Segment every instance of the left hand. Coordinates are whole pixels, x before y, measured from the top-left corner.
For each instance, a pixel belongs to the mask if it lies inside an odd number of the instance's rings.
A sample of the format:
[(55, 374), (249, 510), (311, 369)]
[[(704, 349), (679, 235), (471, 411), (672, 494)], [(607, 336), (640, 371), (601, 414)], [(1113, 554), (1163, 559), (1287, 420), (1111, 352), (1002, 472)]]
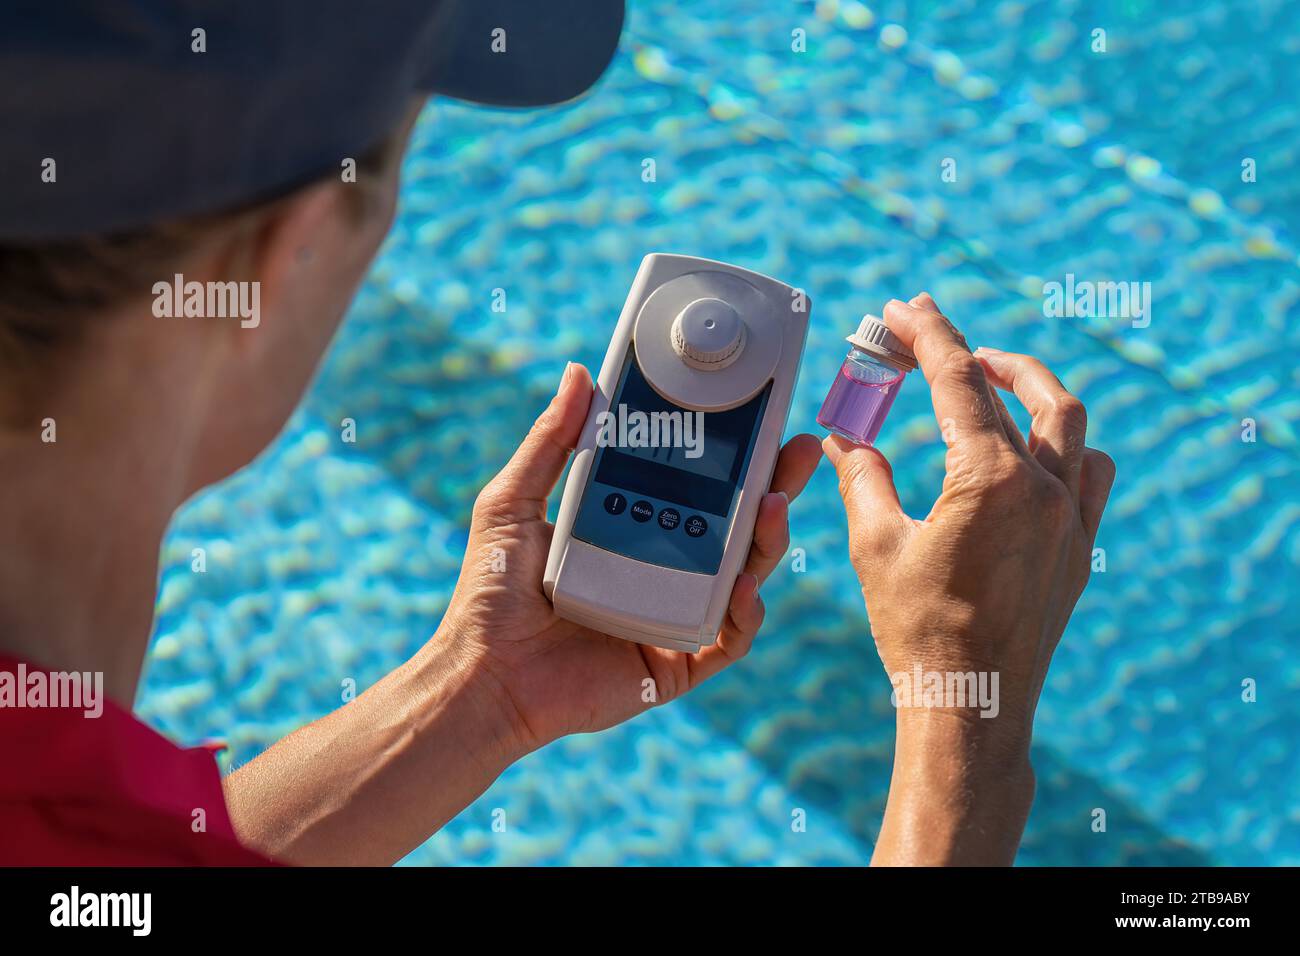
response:
[(768, 494), (761, 501), (749, 557), (733, 588), (728, 615), (715, 644), (693, 654), (652, 647), (613, 637), (558, 617), (542, 590), (542, 579), (554, 528), (546, 519), (546, 503), (580, 437), (593, 392), (591, 377), (581, 365), (569, 364), (555, 396), (506, 466), (482, 491), (475, 503), (465, 560), (451, 604), (431, 644), (439, 644), (486, 689), (509, 720), (511, 744), (521, 754), (563, 735), (606, 729), (660, 703), (677, 698), (746, 654), (765, 615), (758, 589), (780, 560), (789, 545), (788, 503), (801, 492), (822, 456), (817, 438), (804, 434), (793, 437), (780, 452)]

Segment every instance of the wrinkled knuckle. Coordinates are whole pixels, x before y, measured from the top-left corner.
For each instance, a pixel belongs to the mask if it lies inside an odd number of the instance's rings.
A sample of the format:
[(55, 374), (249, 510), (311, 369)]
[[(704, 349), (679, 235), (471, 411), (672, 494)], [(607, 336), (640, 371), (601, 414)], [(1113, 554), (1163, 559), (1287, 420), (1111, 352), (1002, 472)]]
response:
[(900, 552), (906, 531), (905, 522), (898, 519), (879, 519), (874, 522), (851, 530), (849, 540), (849, 560), (861, 580), (867, 579), (870, 573), (895, 559)]
[(953, 350), (943, 360), (931, 384), (945, 385), (975, 391), (982, 390), (984, 383), (984, 372), (977, 360), (967, 351)]
[(505, 503), (505, 496), (498, 479), (496, 477), (482, 488), (476, 497), (472, 511), (474, 518), (480, 520), (488, 520), (502, 511)]
[(1067, 431), (1071, 433), (1082, 434), (1086, 432), (1088, 418), (1086, 408), (1082, 401), (1070, 393), (1063, 393), (1055, 397), (1052, 403), (1052, 411)]
[(1002, 453), (991, 459), (984, 467), (984, 484), (993, 495), (1015, 499), (1022, 499), (1030, 482), (1030, 471), (1023, 459), (1012, 453)]
[(847, 503), (853, 501), (854, 490), (856, 483), (856, 466), (846, 463), (840, 470), (838, 474), (838, 490), (842, 499)]
[(555, 444), (554, 434), (559, 421), (559, 413), (553, 408), (547, 408), (534, 422), (529, 431), (526, 441), (535, 444)]
[(857, 456), (850, 456), (843, 464), (838, 473), (838, 484), (842, 497), (848, 498), (864, 475), (864, 470)]
[(859, 533), (850, 535), (849, 546), (849, 556), (851, 565), (860, 573), (873, 565), (883, 550), (881, 545), (871, 536)]
[(869, 557), (872, 551), (868, 544), (861, 535), (850, 535), (849, 542), (849, 556), (851, 564), (856, 568), (865, 562)]
[(861, 454), (852, 454), (845, 459), (838, 473), (838, 481), (841, 497), (847, 501), (851, 500), (857, 489), (864, 484), (868, 477), (868, 466)]
[(927, 309), (920, 309), (920, 322), (934, 331), (959, 342), (963, 347), (968, 349), (965, 337), (946, 315), (939, 311), (931, 311)]
[(970, 349), (967, 337), (945, 316), (940, 316), (953, 337), (965, 352), (969, 353)]

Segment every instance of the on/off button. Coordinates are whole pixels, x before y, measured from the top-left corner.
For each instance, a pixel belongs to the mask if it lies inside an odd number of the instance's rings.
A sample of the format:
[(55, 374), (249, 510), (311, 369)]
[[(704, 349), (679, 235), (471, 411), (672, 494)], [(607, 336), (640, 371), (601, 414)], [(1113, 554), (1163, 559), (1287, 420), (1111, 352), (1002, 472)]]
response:
[(698, 515), (693, 515), (686, 519), (684, 526), (685, 533), (690, 537), (695, 538), (701, 537), (707, 530), (708, 525), (705, 519)]

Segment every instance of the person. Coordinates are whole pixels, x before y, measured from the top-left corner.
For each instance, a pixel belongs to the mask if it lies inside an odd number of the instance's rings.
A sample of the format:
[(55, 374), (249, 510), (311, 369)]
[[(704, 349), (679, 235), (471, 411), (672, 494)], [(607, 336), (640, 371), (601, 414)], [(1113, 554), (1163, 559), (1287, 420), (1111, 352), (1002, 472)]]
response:
[[(1034, 793), (1028, 750), (1034, 710), (1052, 652), (1089, 574), (1089, 555), (1114, 472), (1104, 454), (1085, 447), (1084, 407), (1034, 358), (982, 350), (973, 353), (929, 295), (888, 303), (884, 318), (919, 360), (948, 443), (946, 483), (929, 517), (919, 522), (903, 514), (886, 459), (875, 449), (799, 434), (784, 445), (717, 643), (695, 655), (650, 648), (597, 633), (556, 617), (540, 586), (551, 531), (545, 507), (585, 420), (594, 385), (587, 370), (572, 363), (517, 451), (476, 498), (461, 574), (441, 624), (416, 654), (342, 708), (292, 733), (222, 781), (209, 752), (178, 748), (130, 715), (151, 631), (161, 538), (176, 509), (194, 493), (241, 468), (274, 438), (299, 400), (394, 216), (401, 156), (425, 96), (436, 92), (508, 106), (567, 100), (596, 81), (617, 43), (623, 4), (581, 0), (523, 5), (506, 0), (399, 4), (355, 31), (340, 4), (301, 3), (288, 36), (267, 35), (257, 14), (215, 3), (204, 54), (179, 54), (195, 26), (165, 3), (138, 0), (107, 13), (88, 4), (75, 39), (65, 31), (76, 16), (23, 7), (0, 54), (0, 180), (12, 185), (0, 200), (0, 530), (0, 691), (0, 824), (4, 864), (389, 864), (411, 851), (478, 796), (516, 759), (565, 735), (603, 730), (646, 710), (644, 681), (654, 681), (656, 705), (676, 699), (748, 653), (765, 614), (759, 589), (788, 547), (788, 509), (826, 453), (840, 477), (852, 549), (878, 651), (887, 670), (999, 671), (1000, 715), (988, 721), (958, 707), (899, 708), (896, 761), (874, 863), (1010, 863)], [(256, 282), (257, 322), (160, 317), (156, 283), (176, 275), (198, 283)], [(72, 673), (103, 675), (100, 714), (22, 703), (22, 692)], [(996, 390), (1012, 391), (1034, 417), (1026, 440)], [(42, 73), (18, 96), (11, 81), (36, 63)], [(495, 548), (507, 554), (506, 573), (483, 573)], [(338, 176), (339, 155), (355, 158), (356, 183)], [(82, 99), (89, 78), (102, 98), (89, 115)], [(506, 51), (489, 45), (504, 23)]]

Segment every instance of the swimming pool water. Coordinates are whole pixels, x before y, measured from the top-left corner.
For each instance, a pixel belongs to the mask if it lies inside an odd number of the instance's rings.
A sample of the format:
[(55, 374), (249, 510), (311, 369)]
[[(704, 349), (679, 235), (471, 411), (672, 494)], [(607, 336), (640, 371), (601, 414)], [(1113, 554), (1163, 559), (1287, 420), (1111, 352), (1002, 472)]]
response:
[[(1039, 793), (1019, 859), (1022, 864), (1300, 863), (1300, 550), (1299, 247), (1300, 5), (1290, 2), (717, 3), (632, 2), (619, 56), (595, 93), (567, 109), (513, 114), (436, 101), (423, 114), (407, 164), (397, 225), (312, 390), (281, 439), (247, 470), (186, 506), (165, 542), (157, 626), (139, 709), (178, 741), (228, 740), (227, 765), (246, 762), (283, 734), (339, 705), (342, 681), (365, 688), (433, 634), (456, 580), (473, 498), (545, 405), (568, 358), (597, 368), (639, 259), (652, 250), (730, 260), (807, 289), (814, 302), (808, 349), (788, 431), (809, 430), (859, 316), (926, 288), (975, 343), (1040, 355), (1088, 405), (1090, 442), (1114, 456), (1120, 472), (1098, 543), (1106, 552), (1058, 650), (1039, 710), (1034, 751)], [(605, 734), (567, 739), (524, 760), (407, 861), (418, 863), (860, 863), (868, 860), (885, 800), (892, 749), (890, 689), (868, 634), (832, 473), (825, 464), (792, 510), (793, 544), (807, 555), (802, 574), (788, 562), (764, 586), (769, 617), (751, 656), (695, 694)], [(908, 377), (880, 440), (909, 512), (924, 515), (942, 483), (943, 448), (920, 375)], [(1069, 274), (1091, 281), (1151, 281), (1150, 325), (1136, 329), (1128, 318), (1044, 318), (1042, 286)], [(207, 573), (190, 572), (191, 548), (207, 548)], [(341, 419), (356, 420), (356, 444), (340, 441)], [(1093, 808), (1107, 810), (1107, 832), (1092, 832)], [(793, 29), (806, 30), (807, 52), (791, 52)], [(1095, 28), (1106, 29), (1107, 53), (1090, 50)], [(1257, 681), (1258, 701), (1242, 702), (1245, 679)], [(506, 832), (493, 832), (493, 810), (506, 811)], [(1242, 441), (1243, 419), (1256, 422), (1255, 442)]]

